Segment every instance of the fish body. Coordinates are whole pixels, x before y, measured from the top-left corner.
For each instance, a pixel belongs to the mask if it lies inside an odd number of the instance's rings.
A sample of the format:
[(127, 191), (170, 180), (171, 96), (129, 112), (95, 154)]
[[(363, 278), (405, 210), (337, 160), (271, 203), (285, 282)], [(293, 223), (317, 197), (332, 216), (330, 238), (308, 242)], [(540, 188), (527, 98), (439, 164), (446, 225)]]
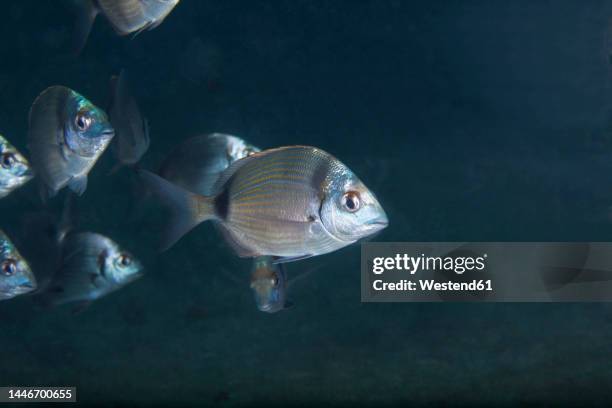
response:
[(183, 188), (192, 192), (203, 195), (212, 195), (214, 186), (221, 174), (234, 162), (260, 150), (256, 147), (249, 144), (239, 137), (218, 133), (200, 135), (187, 139), (172, 151), (166, 158), (160, 168), (159, 173), (162, 177)]
[(221, 175), (214, 188), (214, 195), (204, 196), (190, 192), (146, 171), (139, 172), (153, 192), (162, 198), (172, 209), (173, 216), (164, 247), (168, 248), (194, 226), (205, 220), (212, 220), (216, 222), (227, 241), (240, 257), (277, 256), (276, 262), (284, 262), (332, 252), (373, 234), (385, 228), (388, 223), (387, 216), (375, 196), (348, 167), (328, 153), (318, 148), (306, 146), (289, 146), (255, 153), (234, 163)]
[(286, 297), (287, 289), (287, 279), (283, 264), (273, 264), (273, 258), (264, 256), (253, 259), (253, 268), (251, 274), (251, 279), (250, 286), (253, 292), (258, 309), (263, 312), (274, 313), (282, 310), (287, 307), (287, 301)]
[(0, 300), (6, 300), (32, 291), (37, 288), (36, 280), (27, 262), (20, 254), (14, 245), (5, 233), (0, 230)]
[(106, 113), (77, 92), (62, 86), (53, 86), (42, 92), (33, 103), (30, 111), (28, 141), (32, 165), (38, 177), (50, 196), (54, 196), (60, 190), (66, 186), (80, 195), (87, 189), (87, 175), (113, 138), (114, 130), (109, 121)]
[(75, 43), (74, 48), (77, 53), (84, 47), (95, 19), (98, 14), (103, 14), (107, 19), (115, 31), (120, 35), (136, 34), (145, 30), (150, 30), (160, 25), (168, 15), (179, 2), (179, 0), (83, 0), (78, 6), (74, 38)]
[(123, 287), (141, 276), (143, 267), (141, 263), (129, 253), (120, 248), (113, 240), (100, 234), (89, 232), (82, 232), (78, 233), (68, 233), (62, 238), (61, 247), (62, 254), (59, 268), (44, 294), (47, 303), (55, 305), (76, 302), (87, 304)]
[(18, 188), (25, 184), (32, 179), (34, 175), (29, 162), (10, 142), (0, 135), (0, 198), (5, 197)]
[(147, 121), (142, 116), (135, 100), (129, 88), (128, 77), (126, 71), (122, 70), (119, 76), (111, 78), (111, 86), (113, 94), (111, 107), (109, 110), (110, 121), (116, 133), (113, 146), (115, 155), (118, 161), (120, 166), (132, 166), (138, 163), (149, 147), (150, 141)]
[(168, 15), (179, 2), (179, 0), (97, 0), (96, 3), (100, 12), (104, 14), (119, 35), (126, 35), (152, 29), (161, 24)]

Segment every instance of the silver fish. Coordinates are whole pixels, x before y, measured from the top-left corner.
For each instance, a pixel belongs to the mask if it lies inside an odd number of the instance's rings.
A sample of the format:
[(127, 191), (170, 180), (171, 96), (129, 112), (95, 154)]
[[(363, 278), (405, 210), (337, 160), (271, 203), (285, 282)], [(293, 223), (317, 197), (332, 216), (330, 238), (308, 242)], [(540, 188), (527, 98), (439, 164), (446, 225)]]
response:
[(287, 291), (287, 279), (283, 264), (274, 264), (272, 257), (261, 257), (255, 258), (253, 262), (253, 269), (251, 273), (251, 279), (250, 286), (253, 292), (258, 309), (263, 312), (274, 313), (291, 306), (286, 297)]
[(105, 112), (94, 105), (84, 97), (71, 89), (61, 86), (53, 86), (42, 92), (33, 103), (30, 111), (28, 140), (32, 164), (37, 175), (50, 196), (53, 196), (60, 190), (66, 186), (80, 195), (86, 190), (88, 173), (112, 140), (114, 131)]
[(96, 16), (101, 13), (106, 17), (116, 32), (120, 35), (136, 34), (146, 30), (150, 30), (160, 25), (167, 16), (179, 2), (179, 0), (83, 0), (77, 5), (79, 6), (74, 38), (74, 48), (77, 53), (84, 47)]
[(20, 254), (16, 248), (4, 232), (0, 230), (0, 300), (6, 300), (35, 290), (37, 286), (36, 280), (27, 262)]
[(13, 191), (25, 184), (33, 178), (33, 172), (28, 161), (10, 142), (0, 135), (0, 198), (5, 197)]
[(84, 306), (123, 287), (129, 283), (142, 276), (143, 265), (129, 253), (120, 248), (114, 241), (100, 234), (88, 232), (69, 233), (62, 239), (61, 248), (62, 254), (59, 268), (48, 287), (43, 294), (46, 303), (54, 305), (77, 302)]
[(160, 167), (159, 174), (164, 178), (183, 188), (195, 193), (203, 195), (210, 195), (216, 182), (222, 173), (234, 162), (260, 150), (256, 147), (249, 144), (242, 139), (235, 136), (219, 133), (200, 135), (187, 139), (174, 149), (166, 158)]
[(122, 70), (119, 76), (111, 78), (111, 87), (113, 91), (113, 96), (111, 106), (109, 110), (110, 121), (116, 133), (115, 140), (113, 146), (114, 152), (119, 164), (115, 166), (115, 170), (122, 166), (132, 166), (138, 163), (149, 147), (150, 143), (148, 124), (147, 120), (142, 118), (140, 111), (136, 102), (129, 89), (128, 76), (125, 70)]
[(224, 172), (216, 184), (213, 195), (207, 196), (192, 193), (152, 173), (143, 170), (139, 172), (152, 191), (162, 198), (172, 209), (173, 217), (163, 248), (168, 248), (193, 227), (206, 220), (214, 220), (226, 238), (240, 257), (276, 256), (275, 262), (286, 262), (332, 252), (378, 232), (388, 225), (387, 216), (375, 196), (357, 177), (349, 168), (328, 153), (318, 148), (305, 146), (289, 146), (256, 153), (237, 161)]

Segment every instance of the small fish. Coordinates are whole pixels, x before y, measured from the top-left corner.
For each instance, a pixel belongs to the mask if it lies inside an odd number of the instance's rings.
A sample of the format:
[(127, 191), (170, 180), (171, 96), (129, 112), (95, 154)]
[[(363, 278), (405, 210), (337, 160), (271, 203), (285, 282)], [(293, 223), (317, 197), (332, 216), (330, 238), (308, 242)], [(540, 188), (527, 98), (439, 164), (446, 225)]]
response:
[(116, 133), (115, 140), (113, 146), (115, 155), (119, 163), (111, 172), (118, 170), (122, 166), (132, 166), (139, 162), (141, 158), (149, 148), (150, 142), (148, 124), (147, 120), (142, 118), (140, 111), (136, 102), (129, 89), (128, 76), (125, 70), (122, 70), (119, 76), (111, 78), (111, 86), (113, 94), (111, 105), (109, 113), (111, 123)]
[(82, 0), (77, 5), (77, 20), (75, 28), (74, 41), (74, 49), (76, 53), (80, 52), (85, 45), (95, 19), (99, 13), (103, 14), (108, 20), (116, 32), (120, 35), (138, 34), (143, 31), (153, 29), (161, 24), (167, 16), (179, 2), (179, 0)]
[(27, 262), (22, 257), (16, 248), (4, 232), (0, 230), (0, 300), (6, 300), (32, 291), (37, 288), (36, 280)]
[(162, 177), (183, 188), (192, 192), (203, 195), (211, 195), (215, 184), (222, 173), (234, 162), (260, 150), (260, 149), (249, 144), (242, 139), (235, 136), (218, 133), (195, 136), (184, 141), (169, 154), (160, 167), (159, 173)]
[(383, 209), (374, 195), (349, 168), (328, 153), (318, 148), (305, 146), (288, 146), (256, 153), (235, 162), (221, 175), (214, 188), (214, 194), (206, 196), (187, 191), (150, 172), (143, 170), (139, 172), (151, 190), (165, 201), (172, 210), (171, 225), (162, 248), (167, 249), (191, 229), (205, 220), (212, 220), (216, 222), (227, 241), (240, 257), (276, 256), (275, 262), (287, 262), (332, 252), (378, 232), (387, 226), (388, 220)]
[(100, 298), (123, 287), (129, 283), (142, 276), (143, 266), (135, 257), (121, 248), (112, 240), (100, 234), (89, 232), (68, 233), (63, 237), (61, 245), (62, 254), (59, 268), (48, 287), (43, 294), (46, 303), (54, 305), (77, 302), (83, 307)]
[(259, 257), (254, 259), (250, 286), (253, 292), (258, 309), (263, 312), (274, 313), (289, 307), (290, 305), (286, 298), (287, 288), (287, 279), (283, 264), (274, 264), (272, 257), (264, 257)]
[(114, 131), (105, 112), (94, 105), (84, 97), (71, 89), (61, 86), (53, 86), (42, 92), (33, 103), (30, 111), (28, 140), (32, 164), (37, 175), (51, 197), (66, 186), (81, 196), (87, 186), (87, 175), (113, 138)]
[(31, 180), (34, 176), (27, 159), (9, 142), (0, 134), (0, 198), (5, 197), (15, 190)]

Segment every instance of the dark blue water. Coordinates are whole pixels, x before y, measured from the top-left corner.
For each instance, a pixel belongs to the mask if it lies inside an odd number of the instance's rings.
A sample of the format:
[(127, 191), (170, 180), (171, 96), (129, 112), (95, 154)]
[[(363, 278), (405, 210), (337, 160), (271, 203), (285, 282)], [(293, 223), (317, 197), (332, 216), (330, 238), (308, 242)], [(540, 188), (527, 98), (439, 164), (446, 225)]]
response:
[[(108, 78), (123, 68), (129, 69), (137, 99), (150, 122), (152, 145), (141, 166), (155, 169), (173, 146), (190, 136), (213, 131), (238, 135), (263, 148), (299, 143), (322, 147), (350, 166), (379, 197), (390, 218), (390, 225), (376, 241), (539, 241), (609, 241), (612, 236), (612, 125), (611, 6), (602, 1), (307, 1), (303, 0), (241, 1), (183, 0), (160, 27), (131, 39), (117, 37), (104, 19), (97, 20), (84, 52), (77, 58), (67, 55), (73, 21), (69, 2), (2, 1), (0, 16), (0, 131), (25, 152), (28, 109), (41, 90), (55, 84), (67, 85), (104, 107), (109, 95)], [(106, 175), (115, 162), (108, 152), (92, 171), (87, 192), (78, 202), (81, 228), (105, 233), (130, 249), (147, 264), (147, 276), (74, 316), (68, 306), (44, 311), (24, 297), (0, 304), (0, 385), (75, 385), (82, 403), (104, 405), (288, 406), (401, 404), (420, 405), (610, 404), (612, 308), (604, 304), (360, 304), (359, 246), (287, 266), (290, 277), (315, 270), (289, 288), (295, 307), (271, 316), (257, 311), (248, 286), (249, 262), (235, 257), (209, 225), (201, 225), (165, 254), (155, 252), (159, 213), (155, 207), (139, 201), (129, 170)], [(43, 209), (33, 184), (0, 201), (2, 226), (18, 235), (24, 214)], [(52, 200), (47, 211), (56, 212), (62, 200)]]

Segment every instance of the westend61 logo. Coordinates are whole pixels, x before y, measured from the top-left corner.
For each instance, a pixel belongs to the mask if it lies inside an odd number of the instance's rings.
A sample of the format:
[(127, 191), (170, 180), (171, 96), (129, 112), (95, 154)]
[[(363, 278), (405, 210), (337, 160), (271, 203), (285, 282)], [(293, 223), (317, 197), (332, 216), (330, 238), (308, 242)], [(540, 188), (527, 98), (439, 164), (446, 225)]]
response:
[(481, 271), (485, 269), (486, 265), (487, 253), (480, 256), (459, 256), (455, 257), (451, 256), (426, 256), (423, 254), (415, 257), (407, 254), (397, 254), (393, 257), (375, 257), (372, 261), (372, 272), (378, 276), (386, 271), (398, 270), (396, 271), (407, 271), (412, 275), (419, 271), (451, 271), (460, 275), (467, 271)]

